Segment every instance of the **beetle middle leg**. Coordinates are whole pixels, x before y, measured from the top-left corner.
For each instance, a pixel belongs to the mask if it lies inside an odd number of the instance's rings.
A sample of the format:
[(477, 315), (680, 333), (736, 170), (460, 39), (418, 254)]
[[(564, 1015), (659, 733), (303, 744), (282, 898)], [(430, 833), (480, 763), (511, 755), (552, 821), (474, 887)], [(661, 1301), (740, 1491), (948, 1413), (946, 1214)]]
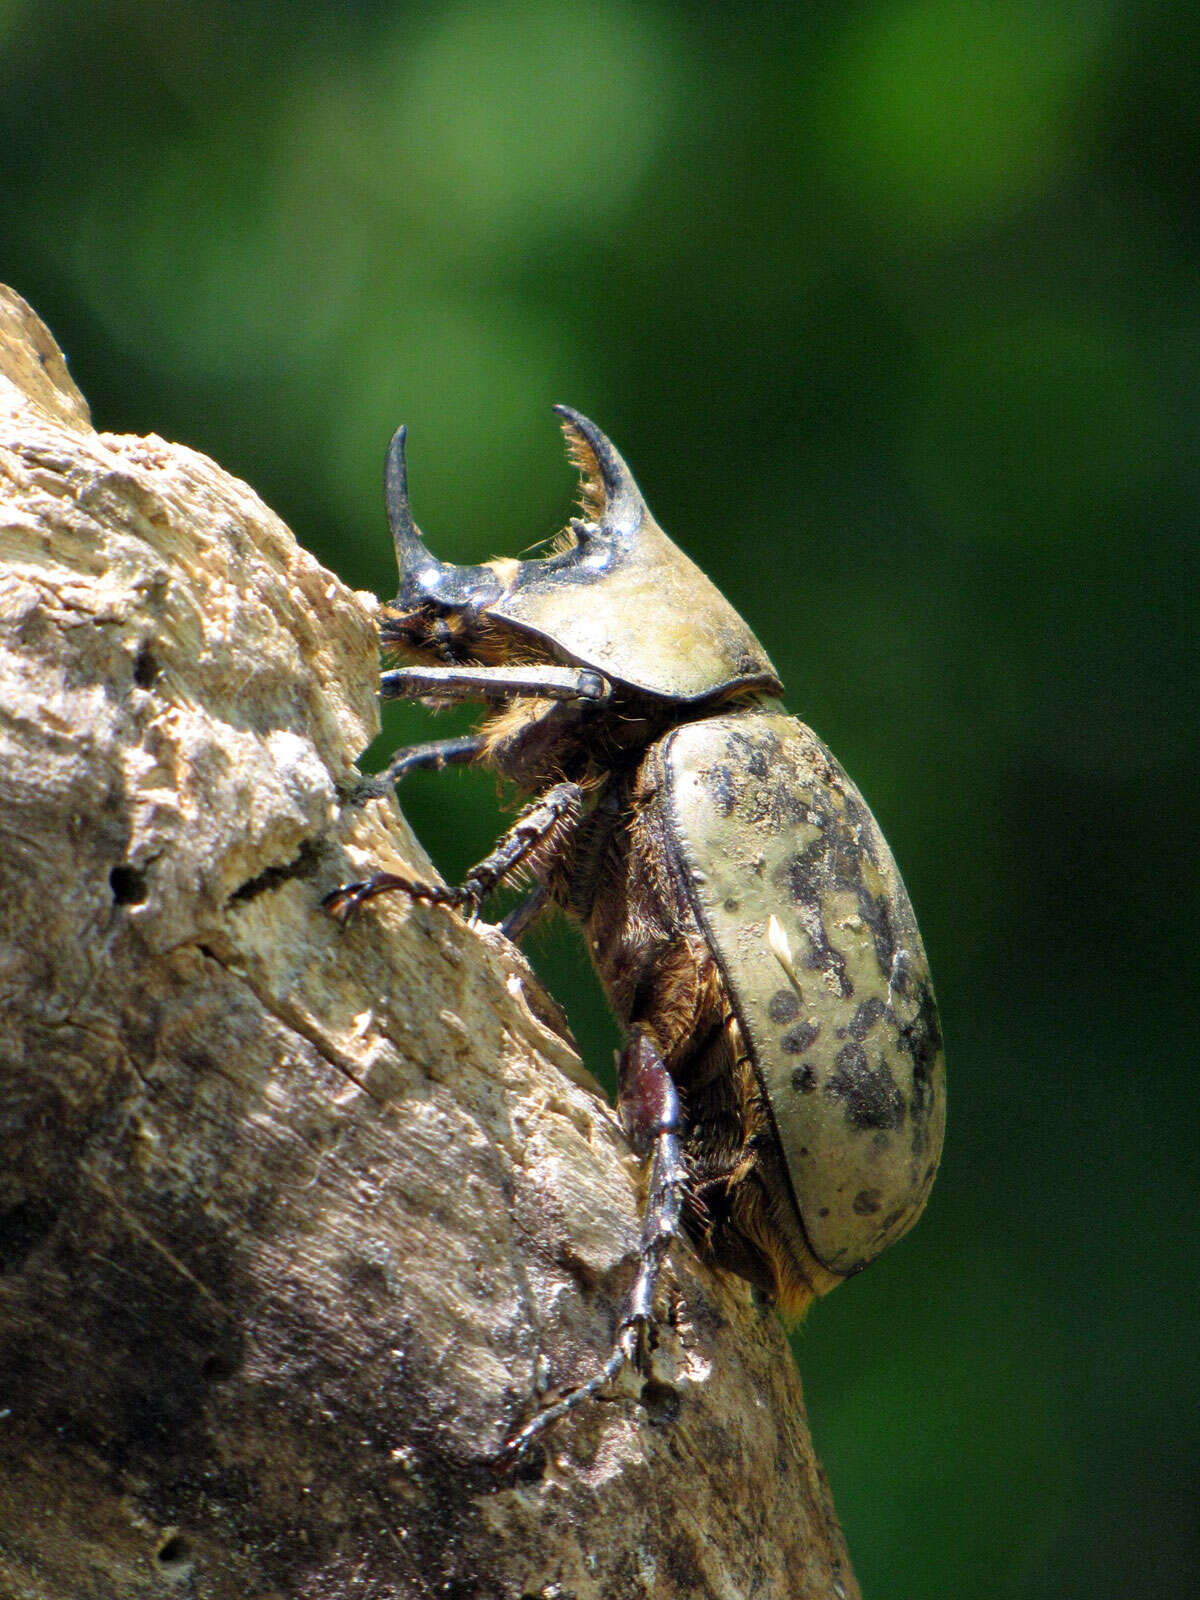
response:
[(486, 750), (486, 741), (481, 735), (466, 735), (421, 743), (398, 750), (382, 771), (357, 783), (351, 798), (357, 802), (382, 797), (412, 771), (439, 771), (448, 766), (469, 764), (478, 759)]
[(612, 1351), (603, 1366), (593, 1377), (538, 1414), (508, 1441), (501, 1455), (504, 1462), (516, 1458), (539, 1434), (592, 1397), (613, 1380), (626, 1361), (643, 1376), (647, 1375), (649, 1335), (655, 1321), (653, 1303), (659, 1275), (671, 1242), (678, 1234), (689, 1175), (683, 1153), (683, 1112), (678, 1090), (657, 1048), (645, 1034), (634, 1035), (620, 1057), (618, 1107), (621, 1120), (635, 1150), (640, 1154), (652, 1153), (649, 1186), (643, 1215), (637, 1275), (624, 1303)]
[(582, 792), (576, 783), (564, 782), (554, 786), (523, 811), (488, 856), (471, 868), (460, 886), (427, 884), (398, 874), (380, 872), (365, 880), (343, 885), (324, 898), (323, 907), (346, 921), (363, 903), (381, 894), (398, 891), (431, 903), (453, 905), (475, 916), (482, 902), (512, 873), (534, 857), (545, 859), (565, 849), (580, 819)]

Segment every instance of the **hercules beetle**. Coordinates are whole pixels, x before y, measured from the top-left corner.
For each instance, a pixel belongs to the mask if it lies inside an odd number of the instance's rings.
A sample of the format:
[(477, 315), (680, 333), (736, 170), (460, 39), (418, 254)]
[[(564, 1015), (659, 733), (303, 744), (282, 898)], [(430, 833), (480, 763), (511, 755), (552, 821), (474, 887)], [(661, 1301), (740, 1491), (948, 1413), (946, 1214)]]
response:
[(902, 1235), (923, 1210), (939, 1162), (945, 1111), (943, 1046), (926, 958), (908, 897), (877, 822), (825, 744), (780, 705), (781, 681), (761, 645), (723, 596), (655, 523), (626, 464), (602, 431), (576, 411), (558, 406), (571, 457), (581, 473), (581, 509), (546, 558), (460, 567), (436, 561), (422, 542), (409, 510), (403, 427), (386, 456), (386, 503), (401, 574), (398, 598), (382, 608), (381, 643), (418, 663), (382, 673), (382, 696), (492, 702), (480, 732), (399, 751), (379, 780), (381, 790), (413, 770), (478, 762), (537, 797), (459, 888), (427, 885), (386, 872), (336, 890), (326, 903), (342, 916), (390, 889), (474, 913), (502, 879), (521, 871), (536, 887), (501, 927), (515, 939), (550, 902), (574, 914), (627, 1041), (619, 1059), (619, 1115), (636, 1150), (652, 1157), (637, 1271), (608, 1360), (595, 1376), (537, 1415), (508, 1444), (510, 1455), (613, 1378), (625, 1361), (646, 1372), (657, 1276), (668, 1245), (682, 1225), (708, 1260), (741, 1276), (793, 1318)]

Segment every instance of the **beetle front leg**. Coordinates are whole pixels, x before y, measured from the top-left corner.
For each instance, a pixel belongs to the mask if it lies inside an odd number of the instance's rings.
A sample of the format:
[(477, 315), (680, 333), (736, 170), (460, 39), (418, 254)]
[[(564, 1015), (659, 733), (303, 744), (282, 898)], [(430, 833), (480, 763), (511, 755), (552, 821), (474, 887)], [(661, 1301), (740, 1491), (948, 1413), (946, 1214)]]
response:
[(650, 1180), (643, 1216), (637, 1275), (624, 1303), (614, 1346), (604, 1366), (592, 1378), (537, 1415), (506, 1443), (501, 1458), (504, 1462), (515, 1458), (541, 1433), (610, 1384), (626, 1361), (644, 1376), (646, 1372), (648, 1335), (655, 1322), (653, 1303), (659, 1275), (669, 1247), (679, 1230), (683, 1199), (690, 1180), (682, 1148), (683, 1112), (679, 1094), (657, 1048), (645, 1034), (631, 1038), (620, 1057), (618, 1107), (622, 1122), (636, 1152), (652, 1152)]
[(583, 793), (577, 784), (566, 781), (551, 788), (546, 794), (525, 809), (489, 855), (471, 869), (460, 886), (426, 884), (397, 874), (380, 872), (365, 880), (341, 886), (323, 899), (322, 906), (343, 920), (348, 920), (366, 901), (384, 893), (398, 891), (430, 903), (454, 905), (475, 917), (481, 904), (508, 876), (536, 853), (555, 854), (565, 849), (579, 821)]
[(532, 665), (521, 667), (479, 667), (453, 666), (411, 666), (384, 671), (380, 677), (380, 699), (412, 698), (445, 701), (472, 700), (506, 700), (516, 696), (604, 703), (611, 697), (611, 687), (600, 673), (590, 669)]

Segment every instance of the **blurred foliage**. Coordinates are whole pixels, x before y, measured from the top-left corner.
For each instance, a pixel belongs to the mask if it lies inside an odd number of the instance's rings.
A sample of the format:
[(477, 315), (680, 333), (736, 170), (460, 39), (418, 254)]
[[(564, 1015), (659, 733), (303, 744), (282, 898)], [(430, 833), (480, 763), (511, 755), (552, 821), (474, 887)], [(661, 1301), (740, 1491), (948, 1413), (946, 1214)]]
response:
[[(455, 559), (521, 551), (559, 526), (573, 491), (547, 407), (561, 398), (595, 416), (628, 456), (656, 513), (752, 621), (788, 680), (791, 705), (829, 739), (871, 798), (906, 872), (939, 979), (954, 1084), (949, 1146), (930, 1212), (907, 1242), (816, 1310), (796, 1342), (814, 1423), (866, 1594), (879, 1597), (1174, 1597), (1198, 1571), (1194, 1047), (1196, 400), (1200, 387), (1200, 9), (1179, 0), (864, 0), (861, 4), (474, 0), (428, 8), (392, 0), (0, 0), (0, 271), (53, 326), (102, 428), (157, 432), (202, 448), (251, 482), (350, 581), (389, 594), (395, 581), (378, 488), (383, 443), (406, 420), (415, 503), (438, 552)], [(404, 804), (449, 875), (485, 850), (498, 824), (490, 780), (453, 774), (411, 780)], [(592, 1062), (604, 1068), (616, 1039), (585, 961), (562, 932), (536, 948)], [(389, 713), (390, 738), (419, 737), (420, 712)]]

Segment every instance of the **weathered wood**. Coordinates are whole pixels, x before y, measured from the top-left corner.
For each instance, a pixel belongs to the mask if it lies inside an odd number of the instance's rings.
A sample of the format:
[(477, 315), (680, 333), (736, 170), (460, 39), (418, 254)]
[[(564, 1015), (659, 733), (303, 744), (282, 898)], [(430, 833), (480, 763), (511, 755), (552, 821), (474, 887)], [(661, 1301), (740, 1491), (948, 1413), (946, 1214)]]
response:
[(807, 1432), (798, 1379), (779, 1326), (755, 1310), (745, 1289), (677, 1250), (654, 1385), (630, 1381), (563, 1423), (517, 1471), (495, 1471), (497, 1447), (534, 1408), (536, 1386), (587, 1377), (606, 1352), (635, 1247), (640, 1169), (521, 955), (495, 932), (396, 896), (342, 930), (319, 910), (322, 894), (372, 863), (419, 875), (432, 871), (392, 801), (347, 802), (355, 757), (376, 730), (373, 602), (323, 570), (251, 491), (200, 455), (156, 439), (98, 435), (48, 333), (16, 296), (0, 290), (0, 1581), (10, 1600), (135, 1600), (170, 1590), (221, 1600), (336, 1597), (852, 1597), (858, 1593)]

